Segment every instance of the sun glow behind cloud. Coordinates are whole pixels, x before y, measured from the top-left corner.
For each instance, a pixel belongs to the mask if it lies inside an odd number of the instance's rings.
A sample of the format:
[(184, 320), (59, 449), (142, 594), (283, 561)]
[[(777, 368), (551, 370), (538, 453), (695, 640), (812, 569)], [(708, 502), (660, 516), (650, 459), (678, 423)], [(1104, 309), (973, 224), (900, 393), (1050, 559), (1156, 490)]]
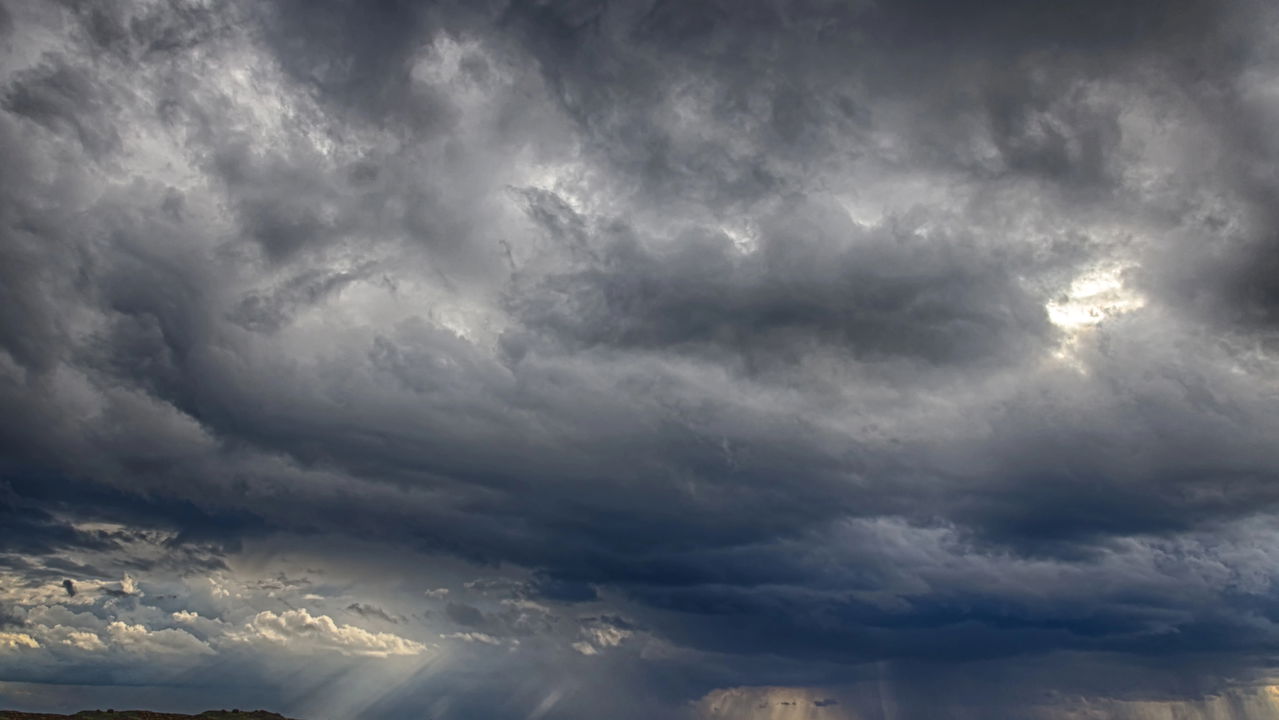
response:
[(1075, 278), (1066, 292), (1045, 305), (1049, 318), (1056, 325), (1073, 334), (1101, 323), (1106, 319), (1140, 309), (1146, 304), (1145, 299), (1125, 284), (1124, 275), (1129, 268), (1117, 266), (1095, 268)]
[(1085, 370), (1077, 357), (1077, 350), (1080, 343), (1107, 320), (1138, 311), (1146, 306), (1146, 298), (1126, 284), (1124, 279), (1131, 266), (1111, 264), (1095, 267), (1076, 277), (1064, 293), (1044, 304), (1049, 320), (1064, 333), (1062, 342), (1052, 356), (1079, 370)]

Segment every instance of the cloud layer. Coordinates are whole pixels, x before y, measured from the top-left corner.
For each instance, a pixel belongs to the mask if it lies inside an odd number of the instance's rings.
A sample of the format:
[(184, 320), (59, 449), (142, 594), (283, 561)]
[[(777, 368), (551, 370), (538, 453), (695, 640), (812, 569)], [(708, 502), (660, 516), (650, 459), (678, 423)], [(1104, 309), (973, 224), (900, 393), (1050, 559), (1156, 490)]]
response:
[(994, 0), (871, 2), (249, 2), (9, 3), (0, 18), (0, 573), (0, 704), (81, 709), (130, 686), (177, 710), (255, 704), (310, 718), (791, 717), (795, 718), (1138, 717), (1164, 711), (1205, 718), (1272, 717), (1276, 606), (1279, 257), (1276, 11), (1253, 0), (1032, 4)]

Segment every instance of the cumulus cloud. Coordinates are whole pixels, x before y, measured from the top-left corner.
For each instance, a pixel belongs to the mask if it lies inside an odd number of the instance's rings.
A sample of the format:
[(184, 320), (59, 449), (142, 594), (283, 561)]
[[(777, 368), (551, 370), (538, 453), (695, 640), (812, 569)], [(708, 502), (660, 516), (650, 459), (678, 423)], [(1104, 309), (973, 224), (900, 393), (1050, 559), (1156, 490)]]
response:
[(242, 632), (232, 636), (238, 642), (263, 643), (299, 653), (317, 652), (336, 652), (348, 655), (380, 658), (421, 654), (428, 649), (424, 644), (389, 633), (373, 633), (352, 625), (340, 625), (327, 615), (312, 616), (305, 608), (277, 613), (269, 611), (260, 612), (247, 623)]
[(207, 645), (188, 633), (178, 629), (163, 629), (153, 630), (141, 625), (133, 625), (120, 621), (114, 621), (107, 625), (106, 631), (111, 642), (128, 652), (191, 655), (205, 654), (213, 652)]
[(114, 597), (127, 597), (137, 595), (139, 590), (135, 580), (132, 576), (126, 573), (121, 581), (119, 582), (117, 587), (103, 587), (101, 592)]
[(40, 644), (28, 634), (24, 633), (8, 632), (4, 632), (0, 634), (0, 646), (9, 651), (13, 651), (25, 648), (35, 649), (40, 647)]
[(66, 629), (62, 632), (61, 643), (75, 648), (89, 652), (96, 652), (105, 650), (106, 646), (99, 635), (87, 631)]

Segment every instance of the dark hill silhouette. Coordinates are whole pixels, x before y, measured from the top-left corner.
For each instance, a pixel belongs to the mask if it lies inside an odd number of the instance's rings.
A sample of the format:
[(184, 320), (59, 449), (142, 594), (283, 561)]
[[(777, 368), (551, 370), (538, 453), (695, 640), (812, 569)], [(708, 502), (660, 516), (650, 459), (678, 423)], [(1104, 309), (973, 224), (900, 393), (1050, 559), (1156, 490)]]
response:
[(281, 715), (263, 710), (250, 711), (229, 710), (209, 710), (196, 715), (169, 713), (161, 713), (143, 710), (84, 710), (71, 715), (47, 714), (0, 710), (0, 720), (290, 720)]

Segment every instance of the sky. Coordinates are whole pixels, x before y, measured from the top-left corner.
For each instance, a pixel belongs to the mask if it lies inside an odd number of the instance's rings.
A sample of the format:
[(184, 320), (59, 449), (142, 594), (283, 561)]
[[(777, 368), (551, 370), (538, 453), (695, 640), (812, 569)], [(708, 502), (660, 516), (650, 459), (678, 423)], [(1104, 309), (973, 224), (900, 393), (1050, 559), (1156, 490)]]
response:
[(264, 708), (305, 720), (1279, 720), (1279, 115), (1279, 6), (1265, 0), (464, 0), (433, 2), (330, 0), (0, 1), (0, 706), (27, 710)]

